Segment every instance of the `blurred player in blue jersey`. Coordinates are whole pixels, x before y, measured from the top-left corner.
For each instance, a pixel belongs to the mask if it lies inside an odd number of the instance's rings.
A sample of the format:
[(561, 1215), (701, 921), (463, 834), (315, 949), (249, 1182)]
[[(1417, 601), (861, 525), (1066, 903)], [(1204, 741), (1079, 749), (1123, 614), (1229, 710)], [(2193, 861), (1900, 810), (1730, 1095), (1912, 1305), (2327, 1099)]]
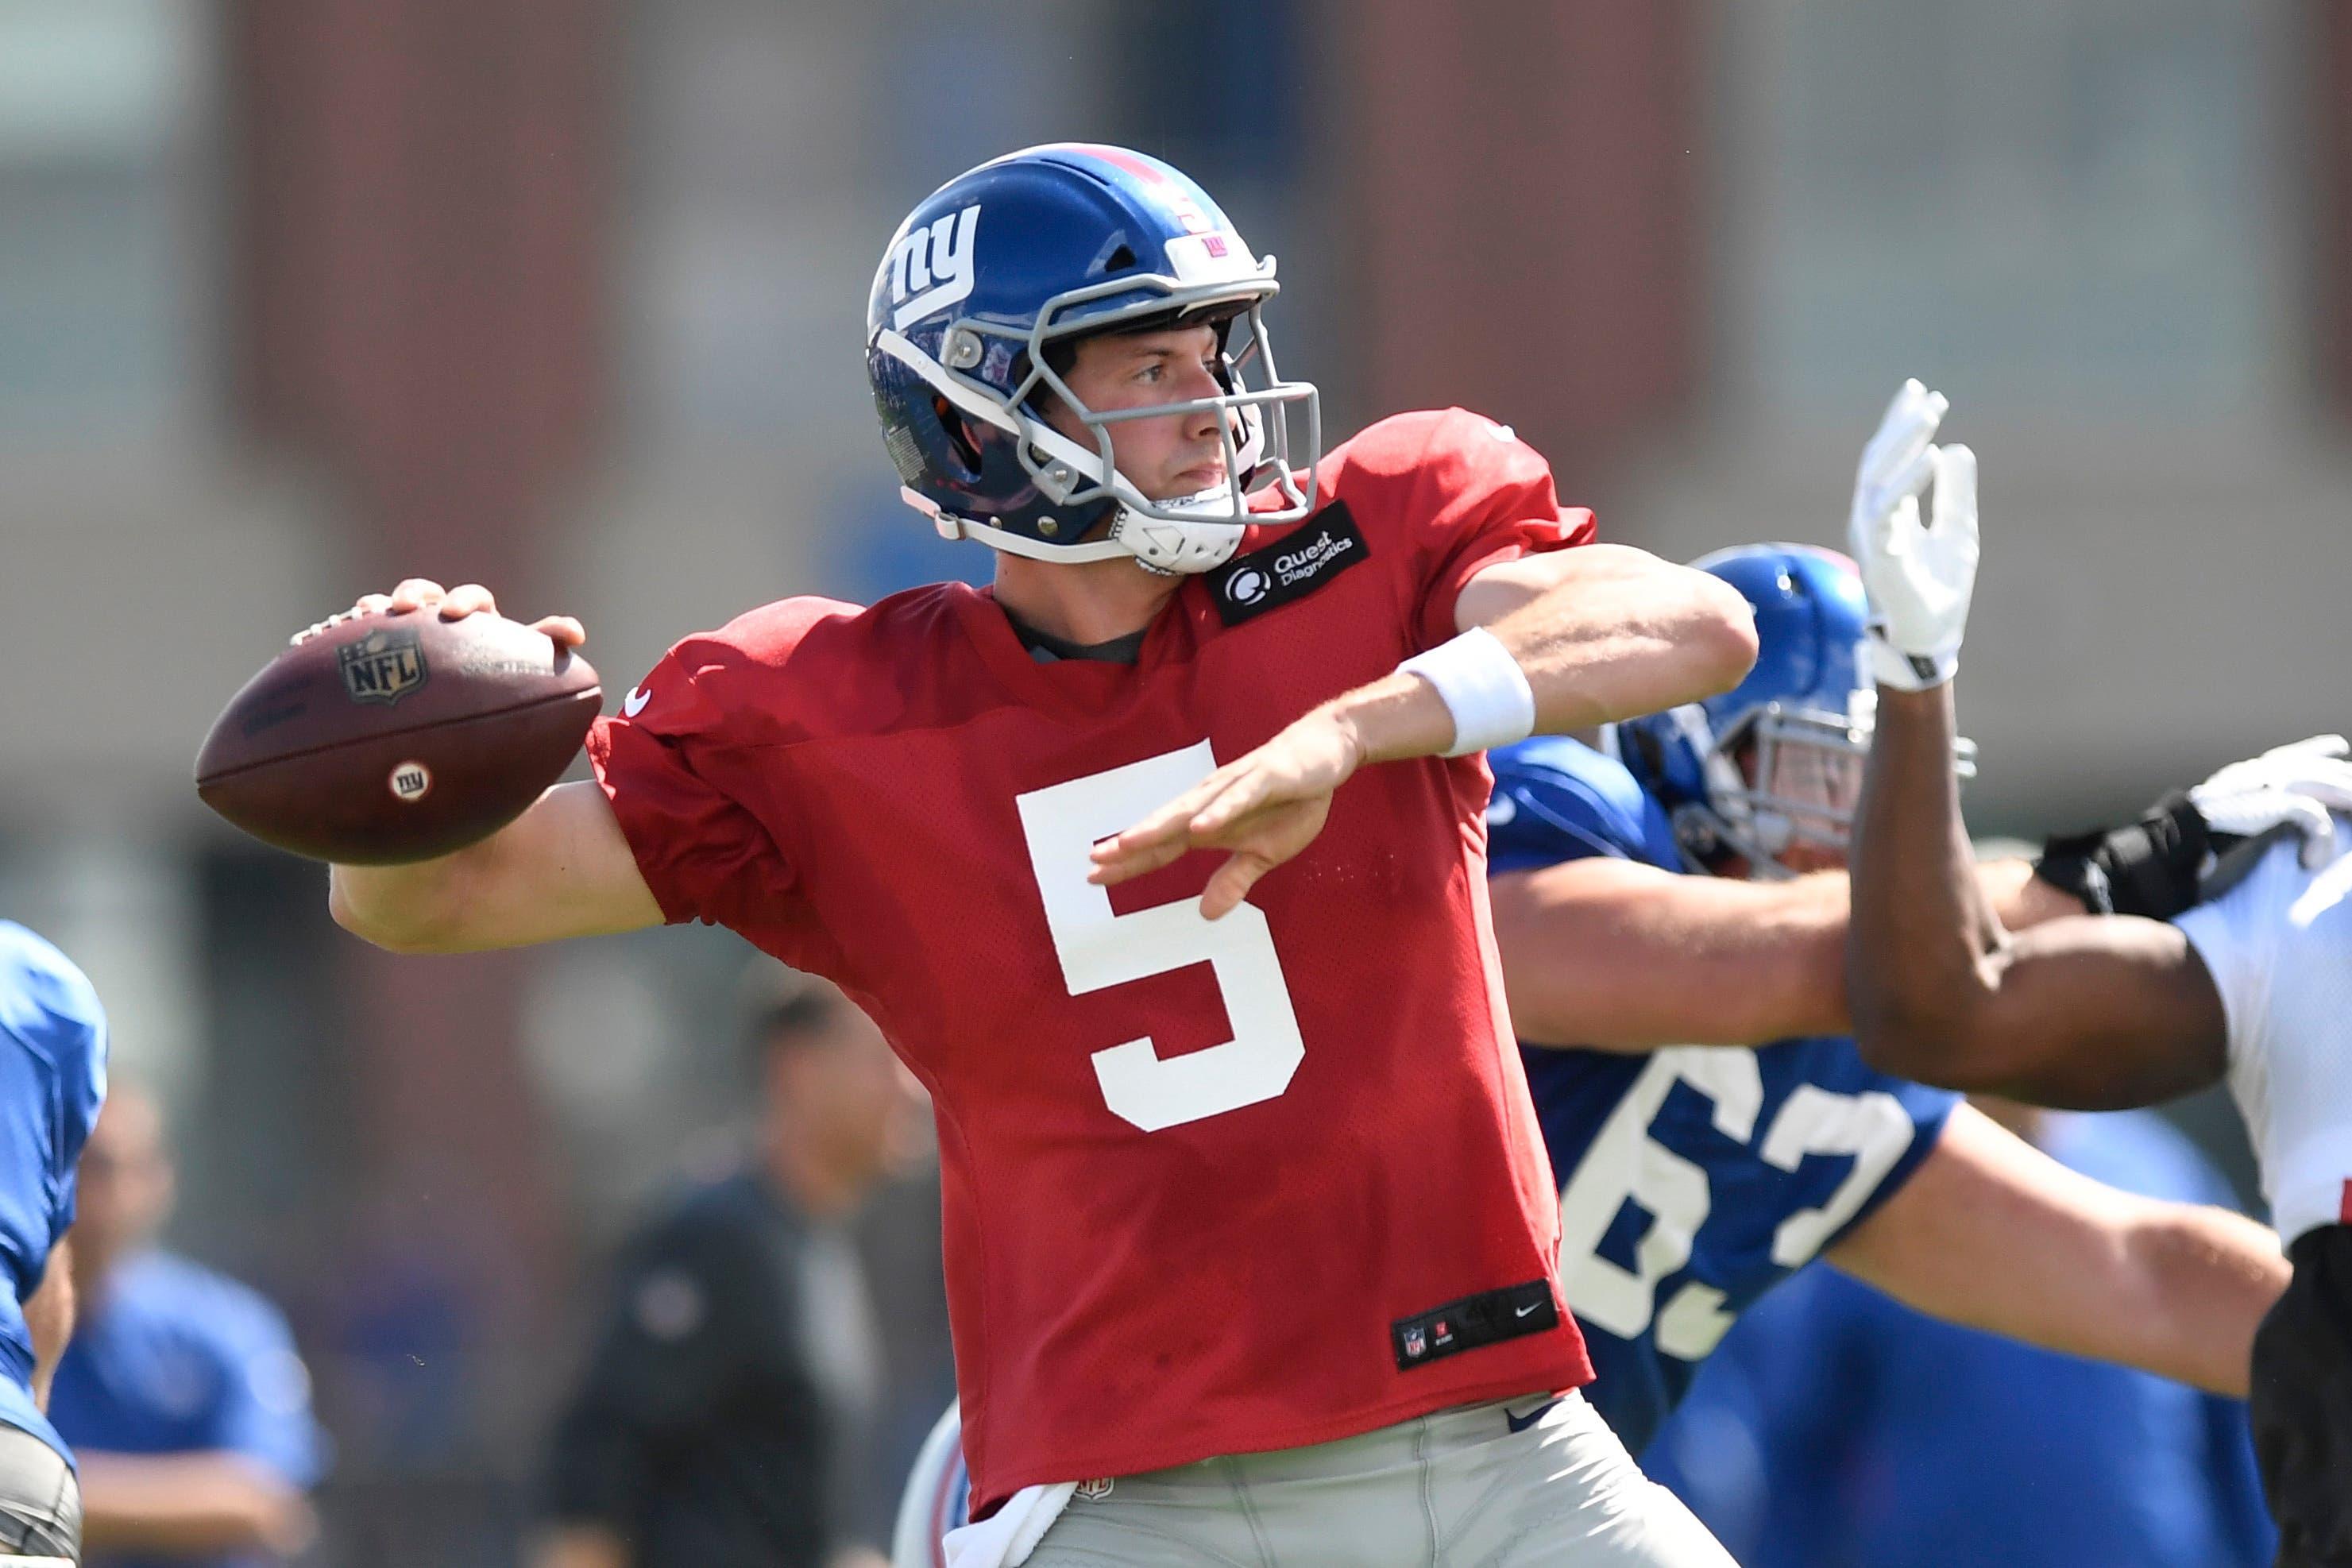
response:
[(79, 1457), (89, 1560), (93, 1568), (255, 1568), (296, 1555), (316, 1533), (305, 1490), (320, 1478), (323, 1441), (311, 1417), (309, 1378), (282, 1313), (245, 1285), (152, 1245), (173, 1205), (176, 1180), (160, 1104), (127, 1074), (118, 1081), (83, 1155), (72, 1267), (81, 1321), (57, 1373), (50, 1415)]
[(81, 1500), (67, 1447), (43, 1412), (52, 1374), (71, 1331), (73, 1312), (66, 1233), (75, 1215), (77, 1163), (105, 1096), (108, 1037), (103, 1013), (89, 982), (58, 950), (20, 925), (0, 920), (0, 1554), (79, 1559)]
[[(1497, 752), (1487, 823), (1494, 917), (1515, 1024), (1562, 1200), (1561, 1284), (1595, 1358), (1591, 1400), (1639, 1453), (1744, 1307), (1816, 1255), (1935, 1316), (2242, 1395), (2252, 1331), (2286, 1278), (2269, 1233), (2224, 1210), (2134, 1198), (2067, 1170), (1953, 1096), (1870, 1071), (1845, 1034), (1846, 841), (1871, 731), (1870, 690), (1856, 666), (1865, 601), (1852, 563), (1824, 550), (1773, 543), (1726, 551), (1696, 563), (1738, 587), (1755, 606), (1760, 656), (1749, 678), (1723, 697), (1618, 726), (1596, 745), (1546, 736)], [(897, 1562), (914, 1568), (962, 1506), (950, 1413), (919, 1462), (902, 1505)], [(2008, 919), (2024, 925), (2084, 909), (2018, 861), (1989, 864), (1979, 873)]]

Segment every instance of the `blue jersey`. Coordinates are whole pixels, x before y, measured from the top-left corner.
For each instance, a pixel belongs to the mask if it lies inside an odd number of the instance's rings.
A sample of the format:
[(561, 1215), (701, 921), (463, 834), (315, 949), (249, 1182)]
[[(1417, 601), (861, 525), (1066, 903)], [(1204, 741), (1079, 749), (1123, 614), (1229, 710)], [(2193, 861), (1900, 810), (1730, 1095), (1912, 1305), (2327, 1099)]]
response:
[(51, 1250), (73, 1220), (77, 1162), (105, 1096), (107, 1027), (95, 992), (82, 973), (52, 945), (15, 922), (0, 921), (0, 1422), (27, 1431), (66, 1452), (65, 1445), (35, 1404), (29, 1388), (35, 1356), (22, 1305), (40, 1282)]
[[(1586, 1392), (1629, 1447), (1639, 1453), (1688, 1388), (1693, 1374), (1745, 1307), (1835, 1240), (1899, 1187), (1930, 1151), (1957, 1097), (1873, 1072), (1846, 1037), (1788, 1040), (1750, 1048), (1684, 1047), (1635, 1054), (1523, 1044), (1527, 1074), (1561, 1194), (1563, 1293), (1586, 1334), (1597, 1378)], [(1492, 754), (1496, 786), (1488, 815), (1490, 868), (1496, 875), (1602, 855), (1683, 871), (1667, 813), (1621, 763), (1571, 739), (1541, 736)]]
[[(71, 1444), (86, 1452), (149, 1455), (212, 1451), (237, 1453), (300, 1489), (314, 1483), (320, 1470), (322, 1440), (311, 1417), (309, 1379), (283, 1316), (266, 1299), (235, 1280), (169, 1254), (152, 1251), (122, 1260), (108, 1279), (100, 1298), (82, 1303), (83, 1318), (56, 1374), (50, 1410), (58, 1428)], [(152, 1560), (132, 1555), (91, 1556), (92, 1568), (131, 1568)], [(172, 1557), (173, 1563), (236, 1564), (255, 1559), (226, 1553), (216, 1557)]]

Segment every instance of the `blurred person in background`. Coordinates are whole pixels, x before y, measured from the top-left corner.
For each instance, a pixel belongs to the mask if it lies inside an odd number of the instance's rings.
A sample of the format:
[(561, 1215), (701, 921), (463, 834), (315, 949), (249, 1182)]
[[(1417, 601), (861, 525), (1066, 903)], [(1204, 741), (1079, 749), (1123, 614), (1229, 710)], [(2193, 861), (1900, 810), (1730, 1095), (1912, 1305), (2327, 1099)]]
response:
[[(2130, 1563), (2141, 1568), (2252, 1568), (2271, 1562), (2276, 1538), (2265, 1515), (2245, 1404), (2126, 1367), (2105, 1364), (1927, 1317), (1842, 1271), (1811, 1269), (1739, 1321), (1643, 1459), (1654, 1475), (1680, 1492), (1748, 1568), (1916, 1568), (1962, 1562), (2028, 1568)], [(2068, 1168), (2124, 1191), (2181, 1203), (2234, 1206), (2234, 1195), (2188, 1138), (2155, 1112), (2060, 1116), (1979, 1096), (1974, 1105)]]
[(535, 1568), (853, 1568), (880, 1563), (867, 1447), (883, 1380), (879, 1328), (848, 1226), (862, 1204), (921, 1146), (922, 1092), (876, 1026), (833, 985), (761, 963), (755, 974), (770, 976), (748, 1032), (757, 1061), (760, 1121), (746, 1166), (670, 1205), (625, 1247), (596, 1350), (555, 1431), (547, 1520), (532, 1558)]
[(321, 1472), (323, 1442), (310, 1415), (309, 1378), (282, 1313), (252, 1289), (153, 1245), (175, 1204), (176, 1177), (159, 1101), (136, 1080), (119, 1080), (82, 1157), (80, 1213), (73, 1229), (73, 1272), (81, 1321), (58, 1371), (51, 1415), (79, 1457), (90, 1563), (113, 1568), (198, 1563), (234, 1568), (280, 1561), (301, 1551), (317, 1532), (306, 1492)]
[(76, 1279), (68, 1234), (77, 1204), (76, 1163), (107, 1095), (108, 1034), (103, 1011), (87, 977), (55, 947), (20, 925), (0, 920), (0, 1037), (9, 1047), (0, 1053), (0, 1553), (79, 1560), (83, 1502), (66, 1442), (45, 1414), (59, 1357), (73, 1329)]

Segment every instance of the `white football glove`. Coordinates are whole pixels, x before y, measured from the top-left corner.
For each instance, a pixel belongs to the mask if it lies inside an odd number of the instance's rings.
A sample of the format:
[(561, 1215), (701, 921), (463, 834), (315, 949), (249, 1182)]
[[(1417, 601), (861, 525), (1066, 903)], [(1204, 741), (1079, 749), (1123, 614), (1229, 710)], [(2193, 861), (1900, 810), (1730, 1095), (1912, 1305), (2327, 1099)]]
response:
[[(1976, 459), (1967, 447), (1937, 447), (1932, 442), (1949, 403), (1913, 378), (1899, 390), (1861, 458), (1850, 521), (1851, 549), (1870, 599), (1869, 655), (1876, 680), (1895, 689), (1918, 691), (1949, 680), (1956, 670), (1979, 557)], [(1933, 481), (1932, 516), (1923, 524), (1919, 496)]]
[(2293, 830), (2301, 838), (2302, 862), (2309, 869), (2324, 865), (2333, 857), (2336, 827), (2330, 812), (2352, 813), (2352, 748), (2342, 735), (2324, 734), (2272, 749), (2256, 757), (2227, 765), (2187, 793), (2211, 833), (2257, 837), (2282, 828)]

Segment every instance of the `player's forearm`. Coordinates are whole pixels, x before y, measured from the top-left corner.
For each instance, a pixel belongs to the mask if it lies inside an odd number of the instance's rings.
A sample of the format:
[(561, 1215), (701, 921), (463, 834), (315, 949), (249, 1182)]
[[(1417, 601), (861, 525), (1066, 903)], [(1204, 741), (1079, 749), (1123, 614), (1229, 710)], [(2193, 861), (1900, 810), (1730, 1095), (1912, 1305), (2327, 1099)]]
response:
[(2273, 1232), (2248, 1218), (2219, 1208), (2108, 1193), (2113, 1211), (2103, 1235), (2063, 1253), (2046, 1253), (2009, 1277), (2008, 1299), (1988, 1308), (1981, 1325), (2061, 1352), (2133, 1367), (2231, 1397), (2246, 1396), (2253, 1333), (2286, 1283), (2288, 1269)]
[(1843, 948), (1847, 899), (1844, 877), (1829, 872), (1770, 884), (1682, 875), (1632, 862), (1595, 858), (1496, 877), (1489, 886), (1496, 939), (1516, 1031), (1528, 1043), (1639, 1051), (1674, 1045), (1750, 1046), (1769, 1040), (1843, 1028)]
[[(1780, 881), (1745, 881), (1680, 875), (1628, 861), (1591, 858), (1496, 877), (1489, 886), (1507, 991), (1519, 1038), (1529, 1043), (1643, 1051), (1670, 1044), (1748, 1046), (1790, 1037), (1847, 1032), (1850, 1026), (1845, 973), (1850, 885), (1843, 872), (1824, 871)], [(2066, 895), (2034, 879), (2026, 862), (2003, 859), (1977, 868), (1985, 895), (2026, 925), (2081, 907)]]
[[(1486, 626), (1517, 660), (1535, 696), (1536, 733), (1566, 733), (1690, 702), (1731, 689), (1749, 671), (1758, 652), (1752, 606), (1723, 580), (1621, 546), (1592, 545), (1492, 569), (1465, 587), (1457, 613), (1459, 625)], [(1542, 581), (1540, 591), (1524, 594), (1533, 581)], [(1523, 571), (1528, 576), (1515, 584), (1509, 574)]]
[(487, 862), (495, 858), (494, 838), (432, 860), (395, 866), (332, 865), (330, 868), (329, 912), (341, 928), (379, 947), (400, 953), (452, 952), (468, 949), (466, 913), (473, 901), (468, 893)]
[(2126, 1194), (2060, 1164), (1968, 1104), (1954, 1110), (1935, 1147), (1908, 1181), (1827, 1254), (1836, 1266), (1924, 1313), (2060, 1352), (2134, 1366), (2224, 1393), (2242, 1393), (2254, 1328), (2285, 1283), (2286, 1268), (2268, 1229), (2217, 1208), (2153, 1200)]
[(1847, 943), (1846, 982), (1855, 1034), (1864, 1056), (1883, 1070), (1944, 1082), (1955, 1059), (1964, 1058), (1998, 974), (1997, 956), (2007, 936), (1986, 894), (1961, 819), (1953, 768), (1952, 690), (1948, 682), (1916, 693), (1880, 688), (1877, 722), (1852, 857), (1853, 911)]
[[(1707, 574), (1692, 572), (1622, 547), (1591, 546), (1482, 572), (1463, 592), (1456, 620), (1466, 629), (1483, 625), (1517, 665), (1533, 700), (1535, 733), (1564, 733), (1696, 700), (1735, 686), (1755, 660), (1752, 609), (1737, 592)], [(1349, 692), (1327, 706), (1353, 733), (1362, 762), (1374, 763), (1444, 753), (1455, 743), (1455, 718), (1433, 684), (1416, 675), (1394, 674)]]
[(222, 1452), (150, 1456), (82, 1450), (79, 1456), (86, 1545), (93, 1549), (192, 1553), (261, 1549), (285, 1553), (299, 1550), (311, 1532), (311, 1514), (300, 1492), (241, 1456)]
[(430, 953), (476, 951), (633, 930), (660, 923), (663, 917), (599, 784), (584, 782), (554, 785), (512, 823), (476, 845), (432, 861), (389, 867), (334, 866), (331, 871), (330, 908), (339, 925), (393, 952)]

